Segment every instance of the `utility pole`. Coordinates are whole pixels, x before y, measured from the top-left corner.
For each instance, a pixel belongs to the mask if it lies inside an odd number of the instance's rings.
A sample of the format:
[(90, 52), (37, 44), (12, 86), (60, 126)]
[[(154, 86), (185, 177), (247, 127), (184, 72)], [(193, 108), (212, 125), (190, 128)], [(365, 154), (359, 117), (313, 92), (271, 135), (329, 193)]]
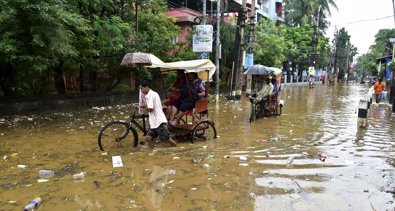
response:
[(241, 94), (241, 77), (240, 77), (242, 73), (242, 62), (244, 39), (244, 28), (246, 17), (246, 0), (243, 0), (242, 5), (242, 9), (238, 11), (238, 16), (237, 23), (235, 40), (234, 51), (235, 52), (232, 66), (232, 70), (230, 88), (230, 93), (229, 99), (233, 100), (238, 98), (237, 97), (237, 93), (239, 98), (240, 98)]
[(239, 27), (240, 27), (239, 32), (239, 48), (237, 61), (238, 65), (236, 66), (235, 67), (235, 75), (234, 79), (236, 83), (234, 92), (231, 93), (234, 94), (235, 99), (241, 99), (242, 88), (241, 79), (242, 81), (243, 67), (245, 42), (244, 41), (244, 31), (246, 16), (247, 15), (246, 0), (242, 0), (242, 9), (239, 13), (241, 20)]
[(205, 25), (206, 25), (206, 0), (202, 0), (203, 6), (203, 17), (202, 24)]
[(219, 68), (219, 60), (221, 51), (220, 44), (220, 22), (221, 4), (221, 0), (217, 0), (217, 5), (216, 18), (217, 24), (216, 43), (216, 91), (216, 96), (215, 98), (217, 103), (219, 100), (219, 85), (220, 81), (219, 76), (220, 69)]
[[(252, 0), (251, 14), (249, 17), (249, 31), (248, 42), (248, 46), (247, 50), (248, 54), (252, 54), (253, 53), (254, 45), (254, 40), (255, 22), (255, 0)], [(252, 88), (251, 85), (252, 75), (247, 75), (246, 78), (246, 94), (252, 94), (251, 89)]]
[(346, 65), (345, 70), (347, 74), (346, 82), (348, 85), (349, 73), (349, 64), (350, 48), (350, 41), (348, 41), (346, 45), (347, 51), (346, 61)]
[(392, 0), (393, 5), (394, 19), (394, 24), (395, 22), (395, 4), (394, 0)]

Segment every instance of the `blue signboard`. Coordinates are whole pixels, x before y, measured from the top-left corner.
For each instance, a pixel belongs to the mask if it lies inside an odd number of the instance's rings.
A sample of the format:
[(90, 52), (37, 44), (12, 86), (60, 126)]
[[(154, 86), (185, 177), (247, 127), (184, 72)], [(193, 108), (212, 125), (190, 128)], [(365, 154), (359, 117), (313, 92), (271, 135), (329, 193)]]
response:
[(198, 57), (200, 59), (209, 59), (209, 53), (205, 52), (204, 53), (200, 53)]
[(254, 55), (251, 53), (246, 53), (245, 57), (245, 61), (244, 68), (247, 69), (251, 66), (254, 65)]

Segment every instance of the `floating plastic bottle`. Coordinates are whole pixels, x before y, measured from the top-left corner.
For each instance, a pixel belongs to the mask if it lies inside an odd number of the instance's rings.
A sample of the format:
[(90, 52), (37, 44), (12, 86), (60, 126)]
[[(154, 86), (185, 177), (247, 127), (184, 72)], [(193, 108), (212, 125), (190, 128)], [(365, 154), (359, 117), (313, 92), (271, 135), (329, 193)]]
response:
[(40, 197), (38, 197), (34, 199), (25, 206), (24, 211), (30, 211), (38, 207), (40, 204), (42, 200)]
[(80, 179), (84, 179), (85, 173), (83, 172), (79, 172), (81, 173), (75, 174), (73, 175), (73, 179), (79, 180)]

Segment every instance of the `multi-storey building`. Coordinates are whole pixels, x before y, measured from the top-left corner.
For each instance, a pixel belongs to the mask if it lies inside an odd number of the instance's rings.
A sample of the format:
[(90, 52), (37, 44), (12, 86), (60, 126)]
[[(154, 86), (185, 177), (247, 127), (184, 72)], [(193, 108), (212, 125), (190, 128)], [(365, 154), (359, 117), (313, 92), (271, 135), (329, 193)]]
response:
[[(192, 25), (201, 23), (203, 15), (203, 0), (168, 0), (169, 11), (166, 14), (169, 16), (175, 17), (177, 19), (177, 23), (182, 29), (182, 33), (175, 39), (181, 41), (188, 38), (188, 29), (192, 27)], [(284, 22), (283, 0), (255, 0), (256, 21), (258, 22), (264, 18), (273, 20), (281, 22)], [(242, 10), (242, 0), (221, 0), (224, 9), (225, 21), (230, 16), (237, 16), (238, 12)], [(207, 24), (212, 24), (215, 19), (216, 7), (217, 3), (216, 0), (206, 0), (206, 18)], [(246, 0), (246, 7), (250, 13), (252, 5), (252, 0)]]

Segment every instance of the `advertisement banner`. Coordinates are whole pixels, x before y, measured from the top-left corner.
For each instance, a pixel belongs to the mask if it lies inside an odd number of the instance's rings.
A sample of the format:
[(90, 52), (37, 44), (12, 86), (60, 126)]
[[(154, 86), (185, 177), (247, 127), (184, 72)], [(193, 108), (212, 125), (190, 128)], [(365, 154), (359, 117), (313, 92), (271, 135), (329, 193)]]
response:
[(211, 25), (196, 25), (194, 26), (193, 27), (193, 52), (212, 52), (213, 32), (213, 26)]

